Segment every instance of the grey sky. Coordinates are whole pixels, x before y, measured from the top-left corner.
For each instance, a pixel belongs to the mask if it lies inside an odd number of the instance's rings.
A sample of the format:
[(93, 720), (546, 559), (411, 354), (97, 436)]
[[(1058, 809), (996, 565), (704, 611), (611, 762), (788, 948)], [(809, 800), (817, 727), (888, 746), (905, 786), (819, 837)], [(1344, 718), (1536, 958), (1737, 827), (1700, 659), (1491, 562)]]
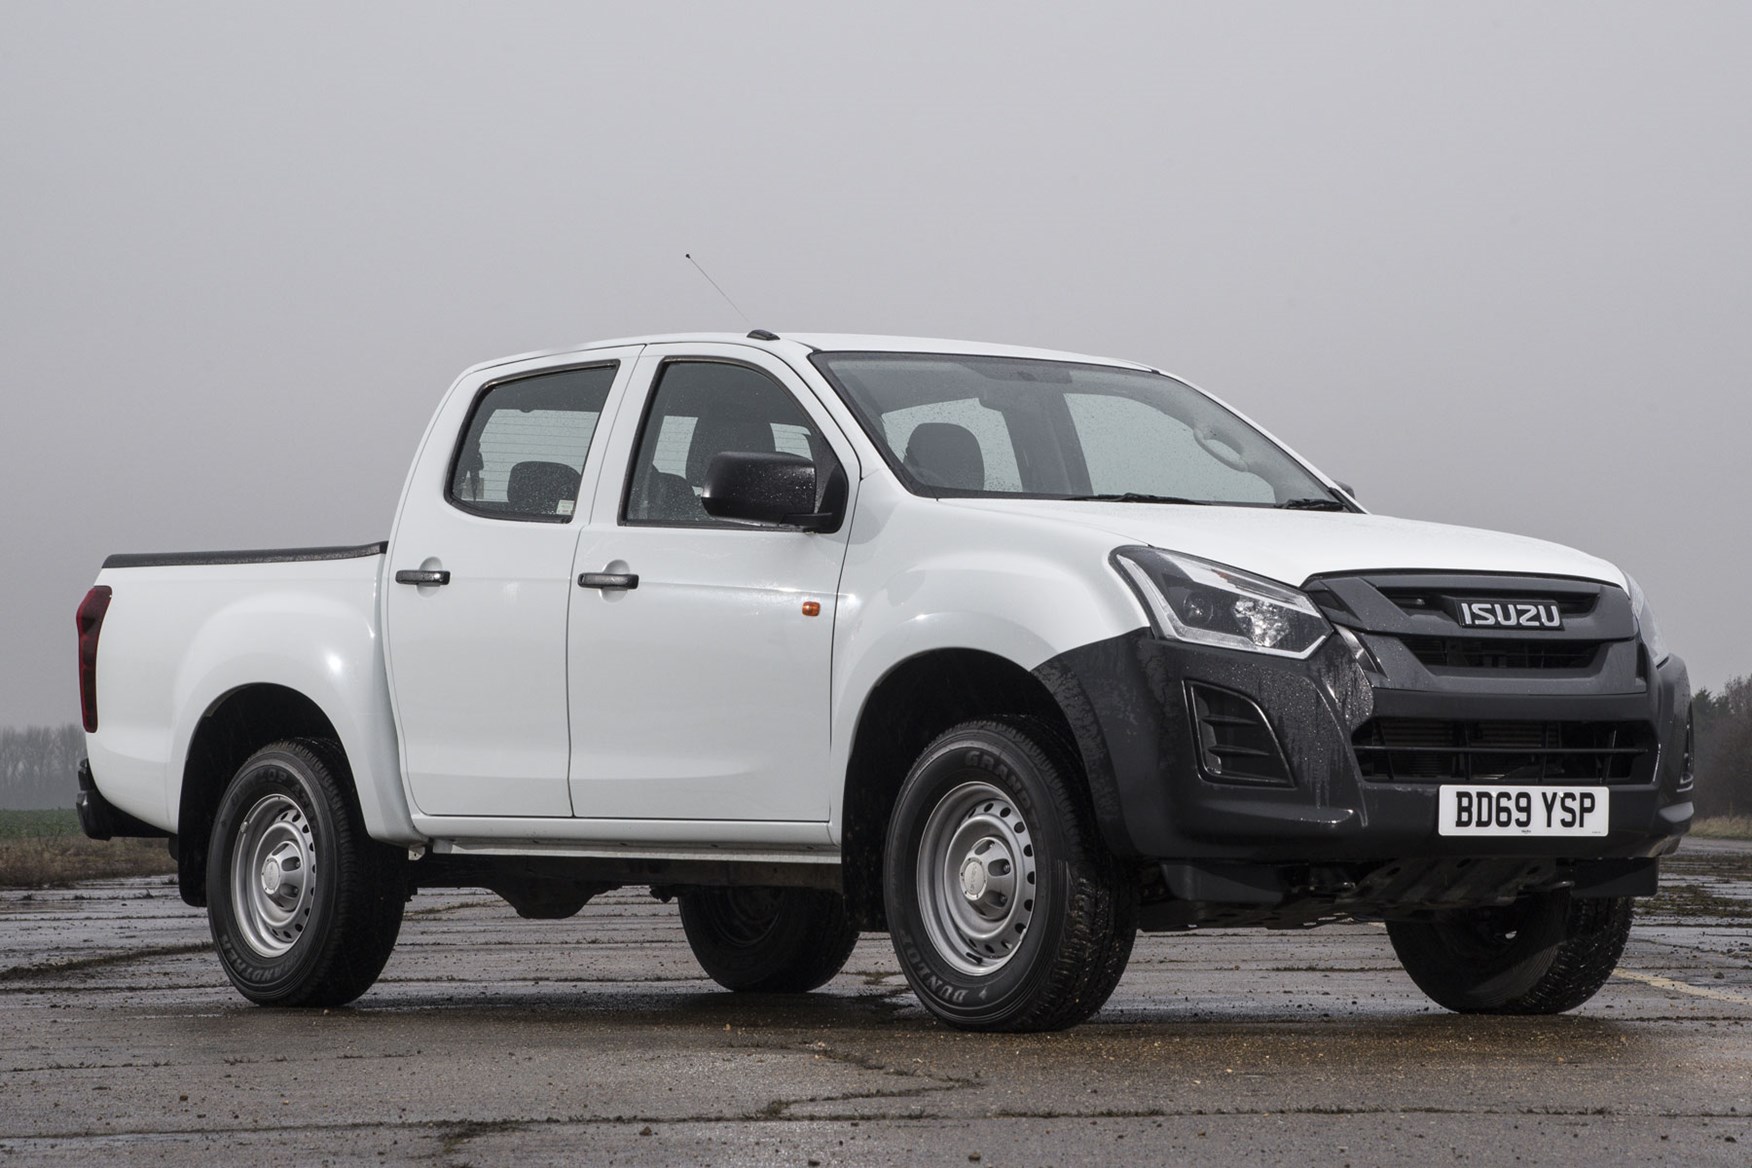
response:
[(438, 397), (462, 367), (497, 355), (637, 332), (747, 328), (681, 258), (691, 250), (761, 327), (954, 335), (1143, 359), (1191, 378), (1246, 410), (1384, 512), (1533, 533), (1607, 556), (1637, 574), (1699, 685), (1752, 670), (1745, 372), (1752, 364), (1752, 6), (1735, 3), (977, 5), (576, 5), (104, 5), (17, 2), (0, 6), (0, 351), (7, 375), (0, 450), (13, 491), (0, 525), (0, 726), (77, 719), (72, 611), (108, 551), (361, 542), (386, 536), (408, 458)]

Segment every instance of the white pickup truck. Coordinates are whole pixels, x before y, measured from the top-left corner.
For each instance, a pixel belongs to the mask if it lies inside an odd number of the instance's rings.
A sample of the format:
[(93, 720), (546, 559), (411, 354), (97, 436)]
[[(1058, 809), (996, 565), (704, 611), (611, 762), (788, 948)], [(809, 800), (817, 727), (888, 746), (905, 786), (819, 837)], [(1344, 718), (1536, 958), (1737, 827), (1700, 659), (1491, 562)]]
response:
[(387, 544), (295, 550), (111, 556), (78, 612), (81, 694), (89, 747), (78, 806), (88, 835), (169, 837), (185, 901), (206, 907), (225, 972), (251, 1001), (287, 1005), (338, 1005), (366, 992), (392, 952), (406, 900), (422, 887), (487, 887), (528, 918), (567, 918), (603, 890), (632, 884), (678, 900), (687, 938), (707, 973), (730, 990), (805, 992), (834, 976), (862, 930), (886, 930), (919, 1000), (950, 1025), (999, 1031), (1067, 1027), (1098, 1011), (1125, 969), (1136, 931), (1381, 919), (1408, 974), (1432, 999), (1456, 1011), (1553, 1012), (1581, 1005), (1604, 983), (1627, 939), (1631, 898), (1654, 893), (1659, 857), (1676, 847), (1692, 816), (1688, 682), (1634, 581), (1599, 558), (1530, 538), (1381, 517), (1231, 408), (1184, 382), (1137, 364), (1029, 349), (906, 338), (755, 333), (618, 340), (476, 366), (456, 381), (421, 439)]

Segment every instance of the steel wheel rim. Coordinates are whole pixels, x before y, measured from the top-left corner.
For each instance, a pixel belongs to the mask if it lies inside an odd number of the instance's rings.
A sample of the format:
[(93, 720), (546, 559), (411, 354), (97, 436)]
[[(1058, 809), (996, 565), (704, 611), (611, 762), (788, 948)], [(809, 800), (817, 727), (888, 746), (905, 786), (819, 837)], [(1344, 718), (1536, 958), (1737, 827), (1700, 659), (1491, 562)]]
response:
[(977, 780), (953, 788), (935, 805), (924, 826), (916, 866), (916, 892), (927, 935), (939, 956), (961, 974), (986, 977), (1005, 967), (1019, 949), (1035, 911), (1036, 864), (1031, 832), (1011, 797), (993, 784)]
[(296, 944), (311, 917), (316, 891), (316, 851), (311, 822), (301, 807), (288, 796), (278, 793), (265, 796), (253, 805), (240, 824), (232, 853), (231, 884), (234, 909), (244, 941), (259, 955), (270, 958), (282, 956)]

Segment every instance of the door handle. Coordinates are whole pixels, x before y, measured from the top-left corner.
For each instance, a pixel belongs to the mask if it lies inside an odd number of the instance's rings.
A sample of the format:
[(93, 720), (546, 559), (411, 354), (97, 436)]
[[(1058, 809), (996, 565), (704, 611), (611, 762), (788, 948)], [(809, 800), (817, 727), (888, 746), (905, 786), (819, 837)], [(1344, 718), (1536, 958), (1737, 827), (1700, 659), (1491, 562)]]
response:
[(634, 573), (585, 572), (578, 577), (578, 584), (582, 587), (606, 590), (632, 590), (638, 588), (639, 576)]
[(419, 585), (424, 586), (445, 585), (449, 583), (451, 574), (448, 570), (398, 570), (393, 577), (398, 584)]

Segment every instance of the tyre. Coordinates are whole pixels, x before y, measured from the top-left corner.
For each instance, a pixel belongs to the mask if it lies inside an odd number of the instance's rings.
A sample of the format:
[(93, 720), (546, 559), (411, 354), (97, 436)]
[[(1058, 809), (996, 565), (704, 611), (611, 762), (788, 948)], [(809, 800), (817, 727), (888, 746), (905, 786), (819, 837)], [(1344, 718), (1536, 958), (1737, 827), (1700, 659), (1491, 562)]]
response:
[(768, 887), (702, 887), (683, 890), (678, 896), (682, 924), (693, 953), (708, 976), (727, 989), (740, 992), (799, 993), (815, 990), (836, 975), (847, 961), (859, 936), (840, 894), (820, 889)]
[(283, 1006), (335, 1006), (354, 1000), (375, 982), (395, 944), (405, 900), (405, 859), (399, 849), (370, 840), (361, 822), (343, 753), (335, 741), (294, 738), (258, 750), (239, 769), (220, 802), (211, 836), (207, 880), (209, 920), (215, 945), (230, 980), (245, 997), (257, 1004)]
[(1461, 1013), (1554, 1014), (1578, 1007), (1596, 994), (1613, 972), (1629, 936), (1632, 898), (1571, 899), (1567, 890), (1526, 897), (1509, 906), (1445, 911), (1429, 921), (1389, 921), (1389, 939), (1406, 972), (1424, 993), (1443, 1007)]
[(914, 764), (900, 791), (886, 839), (884, 885), (887, 920), (904, 975), (926, 1009), (952, 1026), (974, 1030), (1033, 1031), (1065, 1028), (1089, 1018), (1105, 1003), (1123, 973), (1136, 933), (1136, 895), (1098, 836), (1081, 771), (1069, 749), (1042, 724), (983, 721), (959, 725), (930, 744)]

